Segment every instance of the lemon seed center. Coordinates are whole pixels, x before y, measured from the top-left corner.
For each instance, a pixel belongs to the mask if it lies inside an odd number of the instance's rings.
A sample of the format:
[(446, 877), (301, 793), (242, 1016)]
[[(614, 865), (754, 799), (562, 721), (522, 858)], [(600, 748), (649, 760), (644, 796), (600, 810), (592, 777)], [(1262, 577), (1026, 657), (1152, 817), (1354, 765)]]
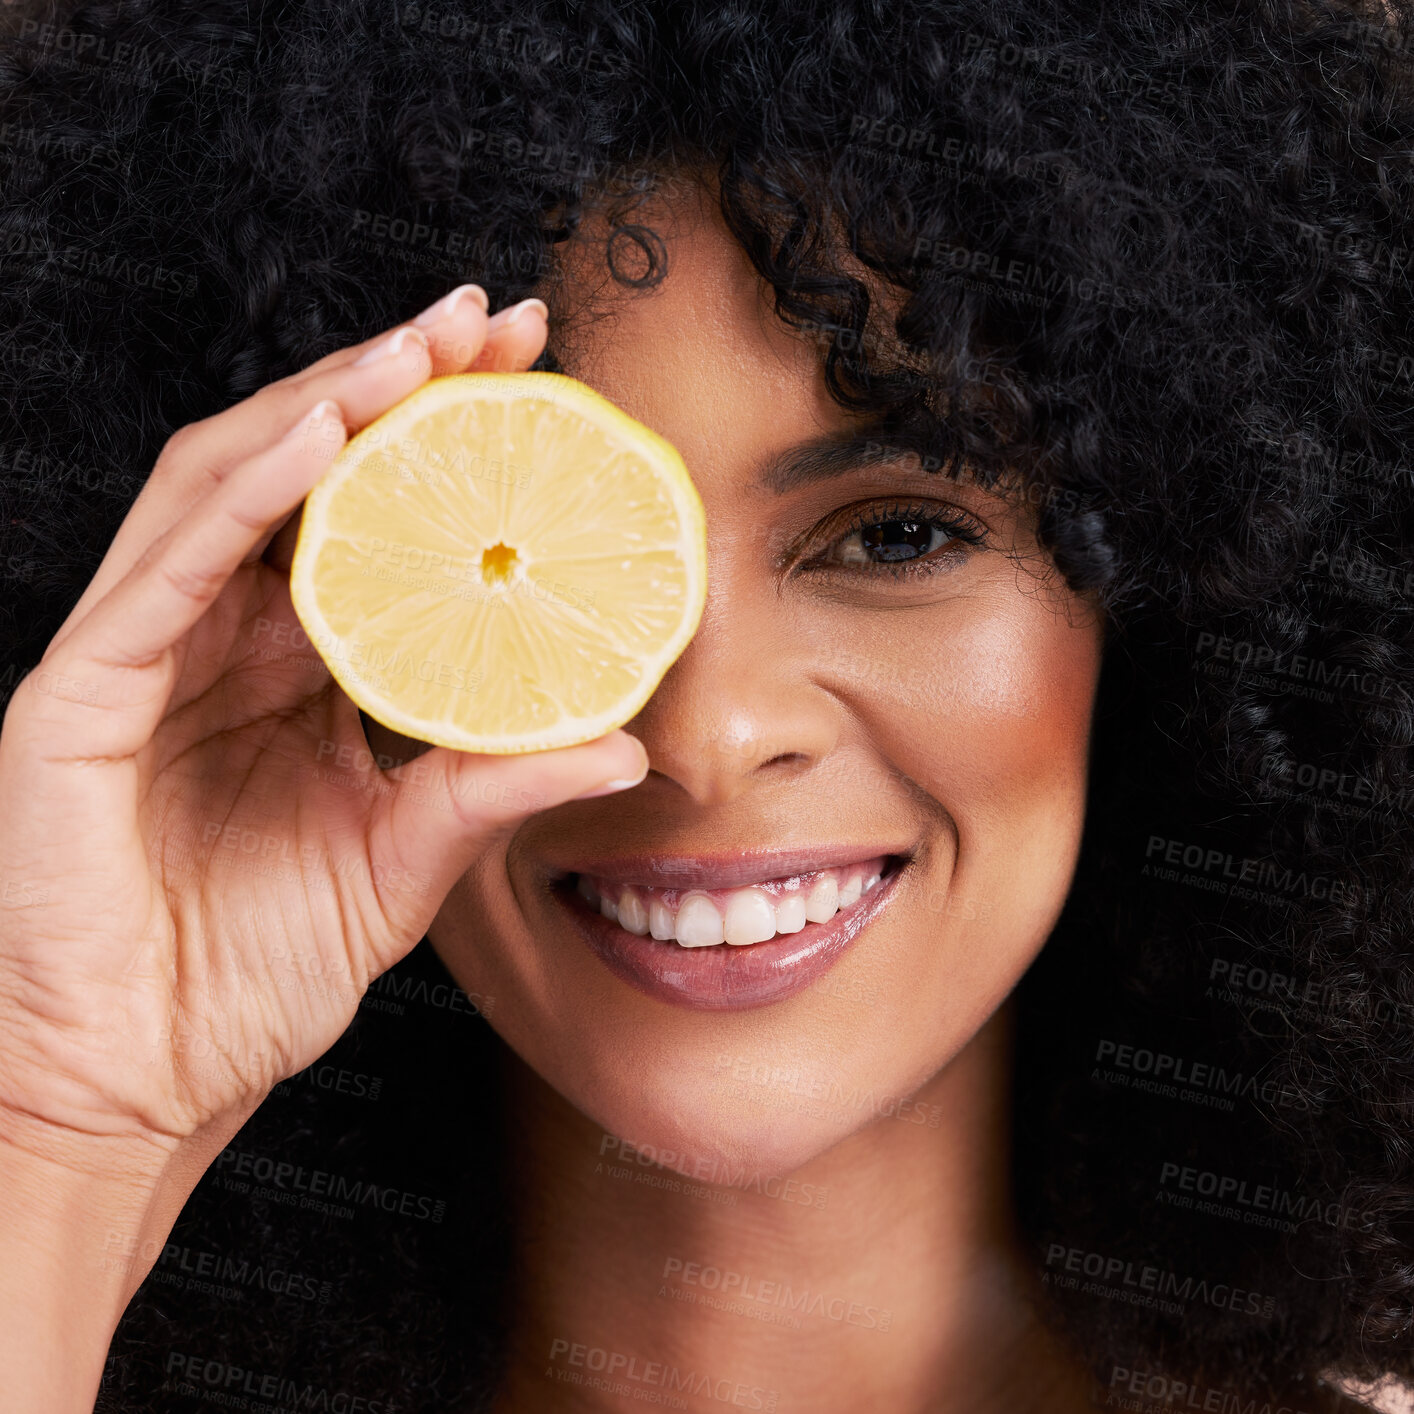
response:
[(517, 561), (517, 553), (515, 549), (499, 542), (484, 551), (482, 558), (482, 572), (484, 581), (488, 584), (505, 583), (510, 577), (512, 569)]

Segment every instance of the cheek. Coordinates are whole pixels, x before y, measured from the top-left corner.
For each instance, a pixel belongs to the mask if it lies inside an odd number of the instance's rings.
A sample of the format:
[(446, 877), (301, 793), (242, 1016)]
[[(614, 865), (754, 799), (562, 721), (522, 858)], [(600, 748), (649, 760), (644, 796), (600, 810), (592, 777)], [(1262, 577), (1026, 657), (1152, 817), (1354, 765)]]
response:
[(1083, 831), (1091, 715), (1100, 661), (1101, 625), (1078, 601), (1041, 592), (1019, 592), (1008, 574), (1005, 590), (952, 602), (931, 616), (925, 633), (900, 632), (887, 641), (890, 661), (880, 664), (875, 688), (854, 700), (868, 703), (867, 734), (881, 758), (912, 782), (910, 793), (932, 817), (932, 847), (920, 885), (920, 926), (938, 945), (914, 953), (910, 968), (915, 980), (951, 1013), (962, 1007), (972, 1025), (998, 1002), (1043, 945), (1068, 892)]
[(875, 665), (876, 686), (869, 693), (868, 735), (879, 754), (921, 786), (955, 821), (965, 845), (970, 835), (1014, 828), (1025, 819), (1046, 817), (1084, 792), (1091, 711), (1099, 663), (1097, 627), (1068, 621), (1052, 602), (1013, 593), (1004, 605), (989, 604), (985, 598), (954, 604), (921, 634), (900, 633), (889, 643), (889, 658)]

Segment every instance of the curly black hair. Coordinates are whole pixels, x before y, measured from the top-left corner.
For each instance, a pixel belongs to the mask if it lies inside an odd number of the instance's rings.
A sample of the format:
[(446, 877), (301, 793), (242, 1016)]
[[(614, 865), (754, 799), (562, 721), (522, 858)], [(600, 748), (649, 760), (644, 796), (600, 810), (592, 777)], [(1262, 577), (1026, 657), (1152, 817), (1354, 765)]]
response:
[[(1414, 781), (1413, 338), (1414, 26), (1408, 7), (1334, 0), (888, 0), (112, 0), (6, 11), (0, 53), (1, 568), (9, 693), (78, 598), (167, 436), (476, 279), (498, 305), (553, 286), (556, 251), (597, 207), (613, 215), (603, 259), (626, 286), (659, 280), (667, 257), (642, 202), (688, 172), (712, 173), (724, 217), (792, 327), (817, 344), (831, 393), (843, 407), (872, 411), (941, 473), (965, 461), (1034, 507), (1041, 541), (1072, 588), (1096, 593), (1109, 619), (1082, 855), (1062, 920), (1019, 989), (1013, 1185), (1049, 1317), (1112, 1390), (1300, 1388), (1324, 1372), (1414, 1378)], [(189, 1359), (253, 1371), (294, 1408), (332, 1407), (339, 1391), (400, 1411), (485, 1408), (496, 1386), (511, 1269), (494, 1075), (505, 1048), (424, 944), (374, 986), (334, 1051), (276, 1089), (200, 1185), (116, 1334), (99, 1408), (196, 1409)]]

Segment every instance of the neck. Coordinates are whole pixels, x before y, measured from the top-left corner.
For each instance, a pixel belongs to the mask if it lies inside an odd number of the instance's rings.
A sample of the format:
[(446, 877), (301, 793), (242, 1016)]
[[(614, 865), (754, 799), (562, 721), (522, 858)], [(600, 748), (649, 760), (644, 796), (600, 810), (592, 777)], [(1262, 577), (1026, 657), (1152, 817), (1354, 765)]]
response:
[(703, 1184), (602, 1152), (604, 1132), (517, 1062), (513, 1070), (514, 1166), (519, 1193), (517, 1273), (510, 1366), (496, 1414), (533, 1410), (600, 1411), (637, 1407), (651, 1390), (667, 1408), (808, 1409), (820, 1414), (878, 1408), (909, 1414), (955, 1407), (973, 1411), (1089, 1409), (1081, 1379), (1038, 1325), (1027, 1297), (1026, 1263), (1013, 1232), (1007, 1171), (1009, 1012), (1004, 1008), (959, 1056), (920, 1091), (907, 1115), (927, 1114), (927, 1124), (881, 1117), (793, 1173), (794, 1186), (764, 1182), (745, 1188)]

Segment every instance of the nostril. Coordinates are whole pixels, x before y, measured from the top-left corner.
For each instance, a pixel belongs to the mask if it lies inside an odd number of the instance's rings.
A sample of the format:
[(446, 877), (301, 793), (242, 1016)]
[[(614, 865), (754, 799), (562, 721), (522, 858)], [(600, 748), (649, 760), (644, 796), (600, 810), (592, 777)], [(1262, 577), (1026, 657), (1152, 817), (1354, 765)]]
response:
[(760, 763), (764, 766), (789, 765), (793, 766), (806, 763), (808, 759), (807, 755), (802, 752), (794, 751), (777, 754)]

